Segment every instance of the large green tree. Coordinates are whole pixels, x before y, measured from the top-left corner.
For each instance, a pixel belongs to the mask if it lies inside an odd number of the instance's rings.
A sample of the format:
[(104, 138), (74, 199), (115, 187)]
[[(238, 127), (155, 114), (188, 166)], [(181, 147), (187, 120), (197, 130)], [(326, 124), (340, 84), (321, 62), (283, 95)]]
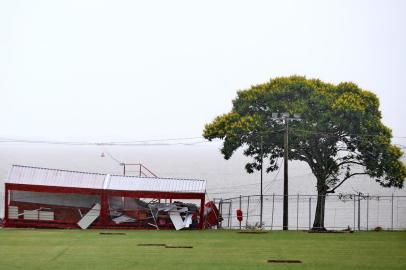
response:
[[(274, 78), (268, 82), (254, 86), (247, 90), (239, 91), (230, 112), (216, 117), (213, 122), (206, 125), (203, 134), (205, 138), (211, 140), (217, 138), (224, 140), (221, 151), (225, 159), (229, 159), (238, 148), (243, 147), (245, 155), (253, 157), (252, 162), (246, 163), (246, 170), (250, 173), (261, 168), (262, 161), (268, 173), (278, 169), (277, 159), (283, 156), (284, 149), (283, 134), (284, 122), (271, 116), (275, 112), (301, 113), (301, 121), (293, 121), (289, 123), (289, 160), (299, 160), (307, 163), (317, 180), (317, 191), (318, 195), (315, 218), (312, 228), (324, 230), (324, 212), (326, 195), (332, 193), (350, 178), (359, 175), (368, 175), (384, 187), (403, 187), (403, 182), (406, 176), (406, 168), (400, 159), (403, 154), (401, 150), (391, 143), (392, 134), (390, 129), (381, 122), (381, 115), (378, 98), (373, 93), (361, 89), (353, 83), (346, 82), (335, 85), (315, 79), (309, 79), (299, 76)], [(263, 146), (261, 151), (261, 140)]]

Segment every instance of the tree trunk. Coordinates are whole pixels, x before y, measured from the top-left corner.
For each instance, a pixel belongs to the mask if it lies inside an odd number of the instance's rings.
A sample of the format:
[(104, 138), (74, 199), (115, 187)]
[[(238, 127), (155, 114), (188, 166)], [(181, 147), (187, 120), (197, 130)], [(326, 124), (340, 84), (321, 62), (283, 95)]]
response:
[(324, 227), (325, 207), (326, 192), (324, 191), (320, 191), (319, 189), (317, 199), (317, 203), (314, 221), (313, 224), (312, 230), (317, 231), (326, 231), (325, 227)]

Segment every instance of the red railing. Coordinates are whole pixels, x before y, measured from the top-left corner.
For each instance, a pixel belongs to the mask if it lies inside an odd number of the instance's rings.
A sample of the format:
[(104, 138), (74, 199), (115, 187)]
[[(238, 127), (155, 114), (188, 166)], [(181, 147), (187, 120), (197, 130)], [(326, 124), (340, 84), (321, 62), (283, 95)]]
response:
[[(123, 175), (129, 175), (129, 173), (135, 173), (136, 176), (143, 177), (157, 177), (157, 175), (147, 168), (147, 167), (140, 163), (131, 164), (129, 163), (121, 163), (120, 165), (124, 166), (123, 167)], [(127, 168), (131, 166), (135, 166), (135, 170), (130, 170)]]

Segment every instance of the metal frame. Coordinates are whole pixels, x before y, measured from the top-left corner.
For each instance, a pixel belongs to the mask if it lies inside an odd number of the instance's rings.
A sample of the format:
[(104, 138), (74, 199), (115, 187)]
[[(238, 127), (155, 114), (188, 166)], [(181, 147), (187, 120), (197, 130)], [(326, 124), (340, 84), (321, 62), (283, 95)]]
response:
[[(325, 223), (325, 227), (330, 230), (341, 230), (348, 229), (348, 224), (352, 230), (367, 231), (379, 227), (385, 230), (406, 230), (406, 224), (404, 221), (404, 215), (400, 215), (400, 211), (405, 208), (406, 202), (406, 196), (402, 195), (385, 195), (353, 194), (350, 193), (346, 194), (330, 194), (326, 196), (325, 209), (324, 217), (326, 217)], [(229, 204), (241, 202), (241, 207), (247, 209), (246, 218), (250, 222), (246, 222), (245, 228), (250, 228), (257, 224), (260, 218), (259, 207), (260, 194), (254, 194), (252, 195), (241, 195), (228, 198), (216, 198), (219, 210), (224, 219), (222, 228), (229, 229), (239, 229), (239, 223), (233, 209), (231, 217), (230, 217)], [(314, 211), (316, 207), (314, 203), (317, 198), (317, 194), (293, 194), (289, 196), (291, 205), (293, 201), (297, 206), (293, 209), (296, 215), (291, 217), (292, 222), (296, 217), (296, 223), (288, 229), (303, 230), (311, 230), (314, 219)], [(266, 224), (263, 228), (268, 229), (283, 229), (282, 209), (283, 203), (283, 194), (268, 194), (263, 195), (266, 208), (268, 212), (264, 211), (264, 215)], [(231, 221), (231, 226), (227, 225), (229, 216)], [(399, 215), (395, 214), (399, 211)]]
[(204, 215), (205, 193), (168, 192), (144, 191), (105, 190), (101, 189), (80, 188), (34, 185), (5, 183), (5, 208), (4, 227), (24, 227), (47, 228), (79, 228), (78, 224), (67, 223), (63, 221), (40, 221), (8, 219), (9, 193), (12, 190), (56, 193), (71, 193), (76, 194), (99, 195), (100, 197), (101, 211), (99, 220), (90, 226), (90, 228), (104, 229), (105, 228), (147, 229), (147, 228), (136, 226), (130, 226), (123, 224), (116, 224), (108, 221), (108, 210), (109, 212), (108, 199), (109, 196), (119, 196), (137, 198), (170, 199), (196, 199), (200, 200), (199, 227), (198, 225), (199, 230), (204, 228)]

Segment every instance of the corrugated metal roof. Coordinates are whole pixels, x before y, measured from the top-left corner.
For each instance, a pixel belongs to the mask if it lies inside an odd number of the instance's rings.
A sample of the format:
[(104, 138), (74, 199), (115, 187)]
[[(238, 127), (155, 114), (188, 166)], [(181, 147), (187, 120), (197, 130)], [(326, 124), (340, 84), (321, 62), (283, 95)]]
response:
[(132, 190), (147, 191), (170, 192), (183, 192), (200, 193), (204, 193), (205, 189), (206, 181), (202, 180), (181, 179), (163, 178), (150, 178), (140, 177), (122, 176), (112, 175), (109, 182), (107, 189), (112, 190)]
[(55, 169), (42, 168), (16, 165), (13, 165), (9, 174), (8, 179), (4, 182), (9, 183), (52, 186), (65, 187), (89, 188), (98, 189), (102, 189), (104, 181), (106, 175), (102, 174), (94, 173), (89, 173)]
[(186, 179), (164, 178), (134, 177), (135, 176), (124, 176), (94, 173), (71, 171), (65, 170), (13, 165), (10, 171), (8, 178), (5, 182), (10, 183), (36, 185), (67, 187), (100, 189), (113, 190), (138, 191), (173, 192), (204, 193), (206, 186), (206, 180)]

